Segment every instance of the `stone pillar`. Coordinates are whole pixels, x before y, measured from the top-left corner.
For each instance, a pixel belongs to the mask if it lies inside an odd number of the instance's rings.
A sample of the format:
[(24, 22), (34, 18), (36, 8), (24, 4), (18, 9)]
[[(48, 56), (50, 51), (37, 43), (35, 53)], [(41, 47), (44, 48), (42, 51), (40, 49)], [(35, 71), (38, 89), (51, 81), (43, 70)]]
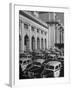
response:
[(50, 33), (51, 29), (49, 24), (48, 36), (48, 48), (50, 48)]
[(21, 39), (22, 39), (21, 35), (22, 31), (21, 26), (22, 24), (20, 19), (19, 22), (19, 52), (23, 51), (21, 49)]
[(64, 38), (63, 35), (64, 37), (64, 32), (62, 30), (62, 43), (64, 43), (63, 40), (64, 42)]
[(41, 37), (41, 30), (39, 30), (39, 34), (40, 44), (40, 49), (42, 49)]
[(62, 34), (62, 30), (61, 33), (61, 45), (62, 43), (62, 37), (63, 39)]
[(59, 34), (60, 38), (60, 45), (61, 43), (61, 29), (60, 32), (60, 36)]
[(57, 43), (60, 43), (60, 33), (58, 28), (57, 33)]
[(63, 32), (63, 44), (64, 42), (64, 30)]
[(49, 29), (47, 32), (46, 38), (46, 42), (47, 42), (46, 44), (47, 50), (49, 46), (48, 43), (49, 45), (48, 40), (48, 33)]
[(51, 32), (51, 25), (49, 25), (49, 48), (51, 48), (51, 35), (52, 37)]
[(47, 35), (47, 49), (49, 49), (49, 30), (48, 28)]
[(37, 28), (35, 26), (35, 32), (34, 30), (35, 34), (35, 50), (37, 50)]
[(55, 34), (56, 36), (55, 29), (55, 23), (54, 25), (54, 41), (53, 46), (54, 44), (53, 48), (55, 45)]
[(55, 30), (55, 43), (57, 43), (57, 27)]
[(45, 41), (43, 37), (43, 48), (45, 51)]
[(22, 37), (21, 42), (21, 50), (24, 51), (25, 50), (24, 41), (24, 31), (25, 33), (24, 29), (24, 25), (23, 21), (21, 27), (22, 31), (21, 36)]
[(29, 44), (30, 48), (29, 46), (31, 52), (32, 50), (32, 38), (31, 33), (32, 33), (31, 29), (31, 25), (29, 25), (29, 39), (30, 41), (29, 42), (30, 46)]

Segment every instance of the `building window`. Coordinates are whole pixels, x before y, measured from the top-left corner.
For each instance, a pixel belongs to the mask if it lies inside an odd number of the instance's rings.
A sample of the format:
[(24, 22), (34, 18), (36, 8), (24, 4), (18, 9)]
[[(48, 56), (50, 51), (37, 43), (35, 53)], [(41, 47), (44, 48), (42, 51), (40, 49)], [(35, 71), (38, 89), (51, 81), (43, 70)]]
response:
[(35, 28), (32, 26), (31, 29), (33, 32)]
[(47, 42), (45, 38), (45, 49), (47, 49)]
[(43, 48), (43, 37), (41, 40), (41, 48), (43, 51), (44, 46)]
[(21, 35), (19, 35), (19, 51), (21, 51)]
[(37, 38), (37, 48), (39, 51), (40, 47), (40, 40), (41, 39)]
[(25, 50), (29, 50), (29, 37), (26, 35), (25, 34), (24, 40)]
[(45, 32), (45, 36), (47, 33), (48, 32)]
[(41, 34), (43, 34), (43, 31), (41, 31)]
[(37, 33), (39, 33), (39, 29), (37, 29)]
[(32, 42), (32, 50), (35, 50), (35, 39), (33, 35), (31, 40)]
[(24, 28), (27, 29), (28, 29), (28, 24), (24, 23)]

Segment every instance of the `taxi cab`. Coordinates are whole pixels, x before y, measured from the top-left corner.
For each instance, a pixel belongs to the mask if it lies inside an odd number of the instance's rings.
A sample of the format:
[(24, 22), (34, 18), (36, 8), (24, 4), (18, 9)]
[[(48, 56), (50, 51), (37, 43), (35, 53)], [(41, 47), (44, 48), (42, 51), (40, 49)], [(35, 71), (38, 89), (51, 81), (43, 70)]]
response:
[(57, 61), (49, 61), (44, 67), (44, 69), (42, 73), (41, 77), (46, 77), (44, 78), (51, 77), (59, 77), (60, 75), (61, 65), (62, 67), (61, 62)]

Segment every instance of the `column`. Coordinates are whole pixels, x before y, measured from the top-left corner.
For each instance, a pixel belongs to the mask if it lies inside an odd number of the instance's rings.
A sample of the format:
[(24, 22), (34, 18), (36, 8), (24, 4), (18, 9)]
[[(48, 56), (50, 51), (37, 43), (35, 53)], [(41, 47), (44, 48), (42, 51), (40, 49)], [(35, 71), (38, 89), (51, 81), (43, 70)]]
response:
[(48, 35), (49, 31), (48, 33), (49, 30), (48, 29), (46, 38), (47, 42), (47, 50), (49, 47), (49, 40)]
[(55, 45), (55, 23), (53, 26), (54, 30), (53, 28), (53, 35), (54, 33), (53, 38), (54, 38), (53, 41), (53, 48)]
[(41, 39), (41, 30), (39, 31), (40, 37), (39, 36), (40, 42), (40, 49), (42, 49), (41, 46), (42, 48), (41, 44), (42, 46)]
[(60, 32), (58, 28), (57, 33), (57, 43), (60, 43)]
[(60, 36), (59, 34), (60, 38), (60, 45), (61, 43), (61, 29), (60, 32)]
[(21, 29), (22, 33), (21, 34), (22, 39), (21, 40), (21, 50), (24, 51), (25, 50), (24, 41), (24, 35), (25, 37), (24, 32), (25, 32), (24, 27), (24, 23), (22, 21)]
[(35, 26), (35, 50), (37, 50), (37, 28)]
[(62, 30), (62, 43), (64, 43), (63, 40), (64, 42), (64, 38), (63, 35), (64, 37), (64, 32)]
[(45, 51), (45, 39), (43, 37), (43, 48)]
[(32, 38), (31, 33), (32, 35), (31, 26), (31, 25), (29, 25), (29, 38), (30, 42), (29, 40), (30, 48), (29, 46), (31, 52), (32, 50), (32, 45), (31, 47), (32, 43), (32, 39), (31, 41)]
[(62, 38), (63, 40), (62, 34), (62, 30), (61, 33), (61, 45), (62, 43)]

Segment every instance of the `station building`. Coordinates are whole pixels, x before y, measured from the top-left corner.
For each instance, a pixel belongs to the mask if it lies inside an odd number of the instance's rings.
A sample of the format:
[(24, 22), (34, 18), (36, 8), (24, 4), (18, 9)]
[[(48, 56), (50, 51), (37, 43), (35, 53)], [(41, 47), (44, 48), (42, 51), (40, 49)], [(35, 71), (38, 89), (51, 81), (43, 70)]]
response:
[[(39, 50), (44, 50), (55, 47), (55, 46), (59, 46), (60, 47), (64, 45), (64, 15), (63, 13), (49, 12), (44, 12), (28, 11), (20, 10), (19, 13), (19, 48), (20, 52), (25, 51), (29, 50), (27, 51)], [(57, 16), (59, 20), (60, 19), (62, 23), (61, 23), (57, 20)]]
[(48, 49), (48, 29), (49, 31), (48, 25), (39, 18), (39, 16), (38, 12), (33, 12), (20, 10), (19, 13), (19, 48), (20, 52), (28, 50), (32, 51), (33, 50), (43, 50)]

